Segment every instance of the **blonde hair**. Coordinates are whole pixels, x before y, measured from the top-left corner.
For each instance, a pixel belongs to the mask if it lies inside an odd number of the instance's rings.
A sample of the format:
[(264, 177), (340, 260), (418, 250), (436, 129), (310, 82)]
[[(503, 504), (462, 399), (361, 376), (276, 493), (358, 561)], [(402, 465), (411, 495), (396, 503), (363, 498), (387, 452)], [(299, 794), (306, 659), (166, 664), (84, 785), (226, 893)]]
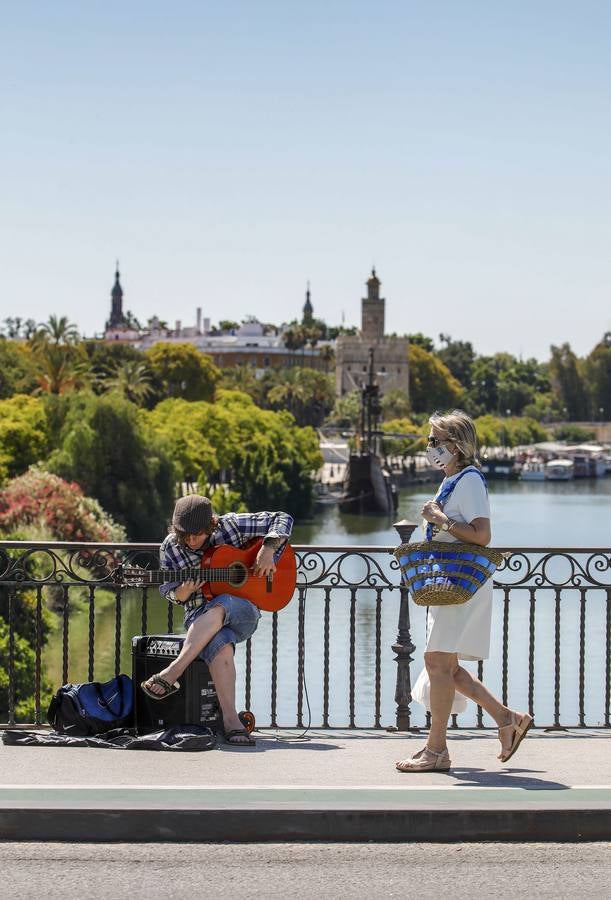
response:
[(448, 440), (455, 444), (459, 453), (458, 468), (462, 469), (471, 465), (481, 468), (477, 455), (477, 436), (474, 423), (470, 416), (462, 410), (456, 409), (446, 414), (434, 412), (429, 419), (429, 423), (440, 433), (444, 441)]

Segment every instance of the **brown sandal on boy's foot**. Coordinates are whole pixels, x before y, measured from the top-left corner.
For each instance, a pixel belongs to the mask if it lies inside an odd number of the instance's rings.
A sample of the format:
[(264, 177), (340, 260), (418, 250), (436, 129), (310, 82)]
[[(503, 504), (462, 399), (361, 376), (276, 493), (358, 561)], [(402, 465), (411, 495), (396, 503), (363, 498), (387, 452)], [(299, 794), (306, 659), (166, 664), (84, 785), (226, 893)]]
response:
[(522, 714), (511, 712), (511, 721), (505, 725), (499, 727), (498, 732), (499, 739), (503, 744), (501, 733), (510, 729), (512, 733), (512, 738), (510, 746), (504, 751), (502, 750), (498, 757), (503, 763), (508, 761), (514, 755), (527, 732), (533, 724), (533, 718), (528, 714)]
[(403, 773), (436, 771), (441, 772), (449, 772), (451, 763), (447, 748), (440, 752), (436, 752), (425, 746), (422, 750), (418, 752), (411, 758), (396, 762), (396, 769)]

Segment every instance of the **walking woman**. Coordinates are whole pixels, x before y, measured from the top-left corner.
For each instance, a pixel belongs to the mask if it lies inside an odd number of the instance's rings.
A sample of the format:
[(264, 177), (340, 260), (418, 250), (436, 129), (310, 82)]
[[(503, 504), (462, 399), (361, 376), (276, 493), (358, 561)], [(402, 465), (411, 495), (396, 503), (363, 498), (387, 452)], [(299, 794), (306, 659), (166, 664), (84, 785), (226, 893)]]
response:
[[(532, 716), (506, 708), (474, 675), (460, 665), (459, 660), (483, 660), (489, 656), (493, 586), (490, 578), (465, 604), (429, 607), (427, 625), (428, 638), (424, 656), (426, 675), (418, 679), (414, 689), (414, 698), (430, 705), (431, 725), (427, 745), (412, 757), (395, 763), (399, 772), (448, 771), (451, 764), (446, 742), (448, 722), (455, 700), (456, 691), (480, 705), (497, 723), (501, 750), (498, 758), (505, 763), (512, 757), (532, 723)], [(439, 541), (456, 541), (486, 546), (491, 538), (490, 509), (486, 485), (477, 460), (477, 441), (475, 427), (471, 418), (459, 409), (447, 414), (434, 413), (430, 419), (427, 455), (430, 461), (444, 471), (445, 477), (435, 499), (426, 501), (421, 513), (428, 524), (427, 537)], [(423, 682), (430, 683), (429, 704)]]

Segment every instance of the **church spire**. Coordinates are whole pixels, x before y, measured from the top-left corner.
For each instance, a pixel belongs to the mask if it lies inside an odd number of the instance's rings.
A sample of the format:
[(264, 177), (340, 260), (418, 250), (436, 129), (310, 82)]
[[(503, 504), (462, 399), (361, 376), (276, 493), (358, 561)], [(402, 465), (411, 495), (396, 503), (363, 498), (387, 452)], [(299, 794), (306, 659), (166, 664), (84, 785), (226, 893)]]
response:
[(306, 295), (306, 299), (305, 303), (303, 307), (302, 325), (311, 325), (313, 320), (313, 307), (311, 301), (310, 287), (310, 283), (308, 279), (307, 286)]
[(109, 328), (120, 326), (124, 323), (123, 308), (123, 291), (120, 282), (119, 262), (118, 259), (116, 263), (115, 282), (111, 292), (111, 315), (108, 324)]

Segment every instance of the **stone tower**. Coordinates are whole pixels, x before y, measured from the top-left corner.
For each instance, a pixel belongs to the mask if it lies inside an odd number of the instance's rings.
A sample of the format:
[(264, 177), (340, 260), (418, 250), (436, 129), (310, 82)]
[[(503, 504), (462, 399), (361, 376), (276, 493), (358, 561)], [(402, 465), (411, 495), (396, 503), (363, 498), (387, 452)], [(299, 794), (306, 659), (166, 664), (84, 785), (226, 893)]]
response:
[(122, 309), (123, 301), (123, 291), (120, 282), (119, 264), (117, 260), (115, 276), (115, 283), (111, 292), (111, 315), (107, 325), (108, 328), (114, 328), (122, 326), (125, 322)]
[(373, 349), (375, 366), (375, 379), (383, 394), (396, 389), (400, 390), (407, 396), (409, 392), (409, 377), (408, 360), (409, 344), (406, 338), (384, 337), (385, 317), (385, 300), (380, 297), (380, 282), (374, 268), (367, 282), (368, 296), (362, 299), (362, 327), (359, 335), (339, 335), (336, 342), (336, 390), (338, 397), (353, 391), (362, 391), (369, 378), (370, 353)]
[(380, 281), (376, 275), (375, 268), (373, 268), (371, 276), (367, 282), (367, 297), (362, 299), (362, 318), (361, 335), (364, 340), (379, 341), (384, 338), (385, 316), (385, 300), (380, 297)]
[(306, 300), (303, 309), (302, 323), (304, 326), (308, 326), (312, 324), (313, 320), (313, 307), (311, 302), (310, 291), (310, 285), (308, 281), (307, 285), (306, 296)]

